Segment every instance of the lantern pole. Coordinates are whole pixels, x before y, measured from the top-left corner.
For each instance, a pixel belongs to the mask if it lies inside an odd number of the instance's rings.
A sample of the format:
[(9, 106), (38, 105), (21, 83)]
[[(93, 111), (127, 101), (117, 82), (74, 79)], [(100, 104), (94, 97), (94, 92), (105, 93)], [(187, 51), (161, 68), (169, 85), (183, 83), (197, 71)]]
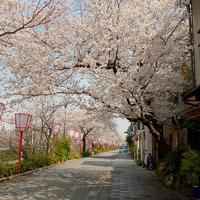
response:
[(24, 144), (23, 139), (24, 132), (25, 131), (21, 130), (19, 132), (19, 141), (18, 156), (17, 171), (19, 174), (21, 171), (21, 165), (23, 157), (24, 146), (23, 142)]
[(15, 116), (15, 123), (16, 127), (19, 131), (19, 135), (18, 158), (17, 166), (16, 167), (17, 173), (20, 173), (21, 172), (22, 162), (24, 155), (24, 133), (25, 129), (29, 128), (31, 124), (32, 116), (30, 114), (24, 113), (16, 113)]

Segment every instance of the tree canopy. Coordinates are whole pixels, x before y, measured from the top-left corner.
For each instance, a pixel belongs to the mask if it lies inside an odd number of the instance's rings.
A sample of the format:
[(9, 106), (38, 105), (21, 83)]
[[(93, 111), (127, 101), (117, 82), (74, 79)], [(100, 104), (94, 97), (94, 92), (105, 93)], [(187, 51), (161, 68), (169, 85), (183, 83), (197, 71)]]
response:
[[(42, 95), (56, 95), (60, 94), (81, 96), (83, 100), (87, 99), (86, 108), (97, 112), (106, 111), (126, 118), (131, 121), (141, 120), (150, 130), (155, 135), (159, 137), (160, 127), (164, 120), (176, 114), (179, 97), (187, 83), (181, 75), (182, 65), (190, 65), (190, 49), (188, 25), (188, 15), (186, 7), (181, 7), (173, 0), (126, 0), (86, 0), (80, 7), (78, 14), (73, 13), (72, 1), (60, 1), (54, 4), (49, 0), (50, 4), (43, 9), (43, 4), (39, 4), (41, 9), (38, 18), (34, 17), (34, 5), (31, 4), (31, 17), (27, 18), (36, 22), (26, 25), (28, 21), (23, 23), (23, 31), (18, 31), (12, 36), (8, 36), (7, 42), (11, 42), (10, 46), (3, 48), (3, 57), (10, 72), (14, 77), (9, 85), (9, 94), (34, 97)], [(17, 29), (8, 30), (12, 32)]]

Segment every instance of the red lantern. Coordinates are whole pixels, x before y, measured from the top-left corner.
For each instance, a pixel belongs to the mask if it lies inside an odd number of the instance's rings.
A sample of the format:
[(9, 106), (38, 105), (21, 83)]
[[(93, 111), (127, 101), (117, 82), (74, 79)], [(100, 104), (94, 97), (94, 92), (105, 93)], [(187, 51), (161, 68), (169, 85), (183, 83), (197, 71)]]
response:
[(26, 113), (16, 113), (15, 116), (15, 123), (16, 129), (21, 130), (19, 131), (24, 131), (25, 129), (30, 127), (31, 123), (32, 117), (30, 114)]
[(23, 137), (25, 129), (30, 128), (32, 119), (32, 115), (31, 115), (27, 113), (16, 113), (15, 116), (15, 125), (17, 130), (18, 128), (19, 132), (19, 153), (18, 151), (19, 155), (17, 156), (19, 156), (17, 166), (17, 168), (18, 174), (21, 170), (21, 162), (23, 158), (24, 146), (24, 139)]

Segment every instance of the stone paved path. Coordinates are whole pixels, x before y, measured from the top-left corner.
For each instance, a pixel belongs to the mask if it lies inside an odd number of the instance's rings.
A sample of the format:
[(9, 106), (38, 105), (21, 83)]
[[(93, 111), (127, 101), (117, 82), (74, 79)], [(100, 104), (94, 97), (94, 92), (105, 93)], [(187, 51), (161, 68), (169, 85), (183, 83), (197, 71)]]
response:
[(98, 155), (96, 158), (90, 158), (66, 162), (65, 164), (40, 171), (28, 176), (23, 177), (19, 177), (11, 181), (0, 183), (0, 200), (131, 200), (185, 200), (182, 196), (161, 186), (161, 185), (154, 174), (143, 169), (135, 166), (134, 162), (127, 157), (128, 156), (116, 153), (106, 153)]

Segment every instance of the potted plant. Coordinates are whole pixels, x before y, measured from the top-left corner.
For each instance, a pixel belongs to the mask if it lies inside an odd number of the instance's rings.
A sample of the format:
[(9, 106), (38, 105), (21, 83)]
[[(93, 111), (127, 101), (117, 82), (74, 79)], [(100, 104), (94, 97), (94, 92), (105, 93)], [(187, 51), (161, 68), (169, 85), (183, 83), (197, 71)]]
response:
[(192, 194), (194, 199), (198, 199), (199, 200), (200, 198), (200, 178), (199, 174), (192, 173), (191, 178), (192, 176), (192, 185), (193, 183), (192, 190)]
[(200, 186), (193, 186), (192, 189), (192, 195), (194, 199), (200, 199)]
[(181, 162), (181, 167), (180, 172), (183, 177), (186, 177), (187, 183), (190, 183), (188, 184), (192, 185), (192, 192), (194, 199), (200, 199), (200, 155), (198, 152), (190, 150), (190, 151), (187, 152), (183, 154), (183, 158)]

